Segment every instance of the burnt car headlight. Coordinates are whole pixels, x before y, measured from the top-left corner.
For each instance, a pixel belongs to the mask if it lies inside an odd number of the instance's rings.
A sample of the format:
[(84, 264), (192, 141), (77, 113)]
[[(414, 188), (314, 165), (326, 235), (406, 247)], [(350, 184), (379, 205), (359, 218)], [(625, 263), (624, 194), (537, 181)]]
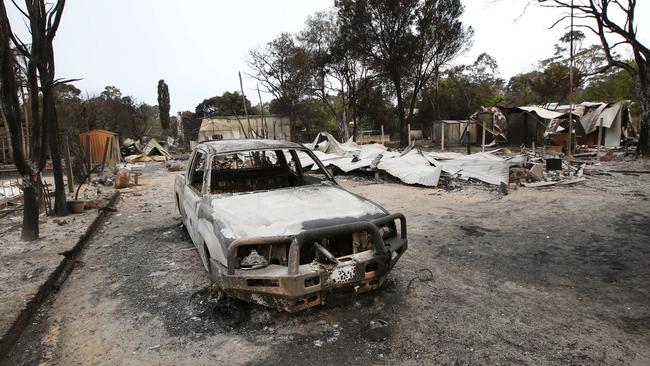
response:
[(237, 263), (239, 268), (244, 269), (256, 269), (265, 267), (269, 265), (287, 265), (287, 260), (288, 244), (282, 243), (277, 244), (265, 244), (245, 246), (240, 246), (237, 251)]

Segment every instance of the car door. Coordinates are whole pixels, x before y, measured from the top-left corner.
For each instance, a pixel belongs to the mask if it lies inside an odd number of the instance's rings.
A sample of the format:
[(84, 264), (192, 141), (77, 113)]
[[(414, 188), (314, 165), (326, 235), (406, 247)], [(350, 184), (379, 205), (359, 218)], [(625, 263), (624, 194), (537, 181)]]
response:
[(183, 201), (183, 209), (186, 215), (186, 226), (191, 237), (196, 246), (200, 244), (200, 238), (198, 228), (198, 211), (201, 200), (204, 193), (204, 189), (206, 182), (207, 162), (207, 152), (200, 150), (195, 150), (187, 174), (186, 184), (184, 188)]

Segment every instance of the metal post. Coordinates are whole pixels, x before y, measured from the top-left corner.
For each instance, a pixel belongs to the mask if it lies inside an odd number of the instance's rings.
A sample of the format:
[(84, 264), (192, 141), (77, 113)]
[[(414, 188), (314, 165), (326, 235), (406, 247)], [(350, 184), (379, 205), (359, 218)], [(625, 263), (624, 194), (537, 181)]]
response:
[(444, 151), (445, 149), (445, 134), (446, 124), (443, 122), (441, 122), (441, 151)]
[(385, 126), (381, 125), (381, 143), (384, 144), (384, 127)]

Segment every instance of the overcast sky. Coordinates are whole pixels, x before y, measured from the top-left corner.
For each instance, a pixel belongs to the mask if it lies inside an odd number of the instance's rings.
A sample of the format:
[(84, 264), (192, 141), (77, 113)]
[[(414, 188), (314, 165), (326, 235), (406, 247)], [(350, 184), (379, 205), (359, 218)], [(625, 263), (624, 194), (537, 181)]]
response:
[[(228, 91), (239, 90), (238, 71), (248, 71), (245, 61), (250, 49), (264, 44), (283, 32), (296, 32), (302, 29), (306, 16), (333, 6), (333, 0), (69, 0), (66, 4), (61, 26), (55, 42), (57, 78), (84, 78), (76, 86), (91, 95), (101, 92), (106, 85), (113, 85), (140, 101), (157, 105), (157, 81), (162, 78), (170, 85), (171, 111), (191, 110), (204, 99)], [(558, 38), (567, 31), (564, 27), (548, 30), (560, 13), (554, 9), (531, 8), (517, 21), (524, 8), (525, 0), (463, 0), (466, 10), (463, 21), (474, 28), (475, 35), (472, 49), (458, 59), (455, 63), (471, 63), (480, 53), (487, 52), (498, 61), (502, 78), (506, 79), (518, 73), (530, 70), (538, 59), (549, 57)], [(637, 8), (637, 21), (640, 26), (639, 34), (647, 35), (645, 42), (650, 41), (650, 1), (639, 1)], [(244, 76), (244, 86), (250, 100), (256, 105), (255, 81)], [(22, 20), (8, 5), (15, 30), (24, 35)]]

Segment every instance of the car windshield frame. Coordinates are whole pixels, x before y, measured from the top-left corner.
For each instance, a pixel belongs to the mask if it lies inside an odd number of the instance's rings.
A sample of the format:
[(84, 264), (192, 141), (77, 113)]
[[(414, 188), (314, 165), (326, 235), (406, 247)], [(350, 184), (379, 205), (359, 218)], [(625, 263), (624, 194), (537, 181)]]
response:
[[(215, 150), (210, 151), (208, 155), (208, 174), (205, 175), (204, 180), (205, 194), (213, 196), (227, 194), (229, 193), (212, 193), (212, 185), (213, 159), (217, 156), (240, 154), (245, 154), (253, 152), (262, 152), (266, 151), (274, 153), (279, 151), (289, 153), (297, 160), (299, 151), (307, 154), (318, 167), (319, 173), (322, 172), (325, 177), (319, 184), (330, 184), (338, 186), (338, 184), (331, 173), (317, 156), (309, 149), (303, 146), (300, 147), (263, 147), (251, 149), (246, 149), (236, 150), (230, 149), (222, 152)], [(235, 192), (231, 192), (228, 194), (247, 194), (259, 192), (269, 191), (277, 189), (286, 189), (297, 188), (297, 186), (290, 186), (292, 187), (287, 187), (271, 189), (258, 189), (249, 191)], [(318, 183), (310, 183), (303, 186), (309, 186), (318, 185)], [(302, 171), (301, 174), (305, 175), (306, 171), (301, 164)]]

